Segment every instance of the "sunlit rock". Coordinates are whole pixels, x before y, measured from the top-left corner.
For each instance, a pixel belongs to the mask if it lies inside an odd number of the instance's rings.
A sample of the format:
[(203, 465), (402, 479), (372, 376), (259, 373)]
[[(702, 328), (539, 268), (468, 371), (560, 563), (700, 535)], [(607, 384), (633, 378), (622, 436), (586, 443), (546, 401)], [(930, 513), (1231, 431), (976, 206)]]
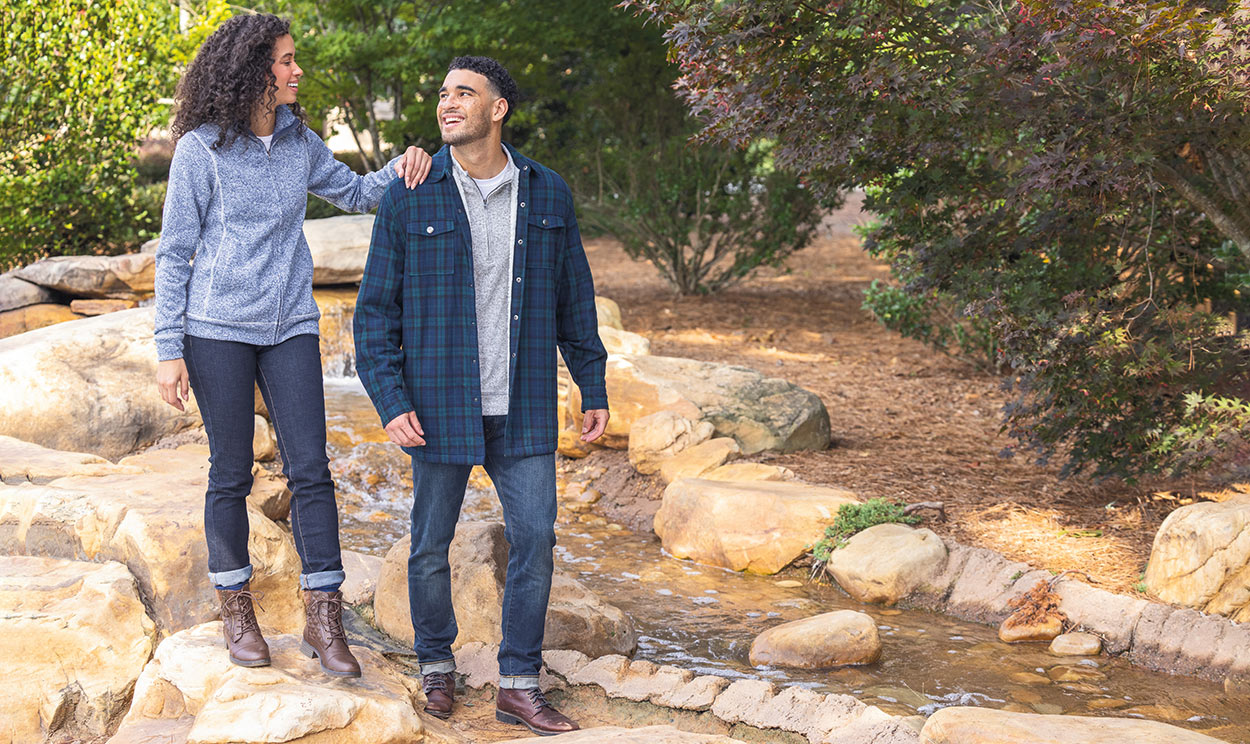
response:
[(376, 556), (363, 554), (352, 550), (342, 550), (342, 558), (346, 579), (341, 588), (345, 601), (352, 605), (367, 604), (372, 602), (385, 559)]
[(28, 282), (75, 297), (116, 298), (125, 299), (150, 296), (154, 290), (154, 255), (140, 253), (117, 256), (62, 256), (43, 259), (13, 272), (17, 277)]
[(70, 309), (75, 313), (82, 316), (94, 316), (136, 308), (138, 304), (137, 300), (119, 299), (94, 299), (82, 298), (73, 300), (70, 304)]
[(139, 467), (117, 465), (101, 457), (85, 453), (56, 450), (10, 437), (0, 435), (0, 480), (13, 484), (23, 481), (42, 483), (62, 477), (77, 475), (135, 474), (143, 472)]
[(933, 744), (1055, 744), (1073, 742), (1086, 744), (1218, 744), (1219, 740), (1197, 732), (1154, 721), (1120, 718), (1049, 715), (1008, 712), (988, 708), (948, 707), (937, 711), (930, 716), (921, 733), (922, 741)]
[(0, 433), (59, 450), (89, 453), (112, 459), (128, 454), (163, 437), (201, 423), (193, 395), (184, 414), (161, 400), (155, 381), (157, 358), (153, 334), (153, 308), (140, 308), (56, 325), (0, 340)]
[(134, 683), (153, 651), (156, 631), (140, 600), (133, 577), (124, 565), (114, 562), (95, 564), (51, 558), (0, 556), (0, 677), (4, 678), (5, 699), (0, 708), (0, 739), (16, 742), (36, 742), (60, 736), (89, 739), (103, 735), (126, 707)]
[(1180, 507), (1166, 517), (1155, 538), (1145, 578), (1149, 592), (1166, 602), (1226, 616), (1240, 622), (1250, 621), (1250, 497), (1239, 497), (1220, 503), (1206, 502)]
[(46, 288), (19, 278), (11, 271), (0, 275), (0, 314), (20, 308), (35, 305), (55, 302), (58, 294)]
[(650, 354), (650, 340), (640, 334), (614, 328), (610, 326), (599, 326), (598, 333), (607, 353), (613, 355), (645, 355)]
[(695, 479), (680, 479), (666, 487), (661, 506), (654, 519), (654, 529), (668, 552), (678, 558), (688, 558), (701, 563), (760, 574), (776, 573), (797, 558), (822, 537), (825, 527), (832, 524), (839, 505), (859, 502), (854, 493), (839, 489), (792, 482), (730, 482)]
[(249, 504), (255, 507), (270, 520), (284, 520), (289, 517), (292, 494), (288, 487), (284, 476), (270, 474), (258, 465), (253, 468), (253, 487), (247, 499)]
[(666, 484), (684, 478), (701, 478), (704, 474), (721, 466), (727, 461), (741, 452), (738, 442), (729, 437), (718, 437), (687, 448), (661, 463), (659, 471), (662, 479)]
[(303, 231), (311, 253), (313, 264), (313, 286), (359, 283), (362, 278), (373, 228), (374, 214), (342, 215), (321, 219), (304, 220)]
[(629, 431), (629, 463), (641, 473), (648, 474), (657, 472), (665, 461), (685, 450), (708, 440), (715, 429), (710, 422), (690, 419), (674, 411), (666, 410), (645, 416), (635, 421)]
[(794, 473), (785, 467), (749, 462), (738, 462), (725, 464), (703, 473), (700, 477), (707, 480), (732, 481), (792, 481), (797, 479)]
[(319, 340), (323, 373), (328, 377), (355, 376), (355, 351), (353, 330), (356, 290), (349, 288), (316, 288), (312, 294), (321, 314), (319, 322)]
[(1090, 656), (1097, 655), (1101, 652), (1102, 641), (1098, 636), (1087, 633), (1065, 633), (1054, 638), (1049, 648), (1051, 653), (1062, 656)]
[(0, 339), (78, 319), (83, 317), (65, 305), (52, 303), (44, 303), (25, 306), (9, 310), (0, 311)]
[[(738, 744), (738, 740), (723, 735), (694, 733), (683, 731), (672, 726), (656, 725), (639, 728), (596, 727), (554, 736), (543, 740), (560, 744)], [(507, 740), (504, 744), (519, 744), (533, 742), (532, 736), (523, 738)]]
[(757, 636), (750, 649), (750, 662), (756, 666), (774, 666), (813, 669), (868, 664), (875, 662), (881, 655), (881, 644), (875, 620), (867, 614), (846, 610), (822, 614), (773, 627)]
[(948, 556), (946, 547), (940, 537), (928, 529), (917, 529), (901, 524), (890, 523), (873, 526), (852, 536), (844, 546), (833, 551), (827, 563), (827, 569), (842, 588), (854, 598), (862, 602), (892, 605), (920, 588), (931, 586), (945, 568)]
[(600, 296), (596, 296), (595, 300), (597, 316), (597, 325), (602, 328), (606, 326), (619, 330), (624, 330), (621, 317), (621, 311), (618, 303), (606, 297)]
[(180, 632), (162, 641), (135, 687), (133, 702), (118, 732), (119, 739), (133, 738), (132, 732), (155, 721), (192, 719), (186, 741), (194, 743), (321, 741), (337, 744), (380, 744), (421, 741), (423, 726), (416, 709), (420, 696), (418, 682), (401, 674), (379, 654), (368, 648), (353, 646), (353, 653), (362, 666), (362, 677), (355, 679), (330, 678), (321, 671), (318, 662), (299, 653), (299, 637), (287, 634), (266, 634), (273, 661), (271, 667), (245, 668), (230, 664), (223, 645), (221, 623), (209, 622)]

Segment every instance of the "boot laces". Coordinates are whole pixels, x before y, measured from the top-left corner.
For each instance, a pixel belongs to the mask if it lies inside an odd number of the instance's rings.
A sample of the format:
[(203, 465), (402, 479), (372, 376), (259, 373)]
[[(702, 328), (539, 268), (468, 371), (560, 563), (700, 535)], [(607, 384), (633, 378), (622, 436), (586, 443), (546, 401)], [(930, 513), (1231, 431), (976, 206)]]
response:
[(544, 694), (538, 687), (526, 688), (526, 693), (532, 705), (537, 709), (548, 708), (552, 707)]
[(442, 673), (432, 673), (423, 677), (423, 687), (425, 692), (429, 692), (438, 690), (447, 691), (447, 676)]
[(237, 641), (248, 631), (260, 632), (253, 605), (260, 606), (263, 611), (260, 601), (264, 593), (254, 593), (248, 590), (241, 590), (230, 594), (224, 601), (223, 605), (237, 621), (234, 631), (234, 640)]
[(333, 597), (318, 597), (313, 600), (313, 610), (315, 615), (320, 621), (330, 640), (342, 640), (346, 643), (346, 636), (341, 616), (343, 599)]

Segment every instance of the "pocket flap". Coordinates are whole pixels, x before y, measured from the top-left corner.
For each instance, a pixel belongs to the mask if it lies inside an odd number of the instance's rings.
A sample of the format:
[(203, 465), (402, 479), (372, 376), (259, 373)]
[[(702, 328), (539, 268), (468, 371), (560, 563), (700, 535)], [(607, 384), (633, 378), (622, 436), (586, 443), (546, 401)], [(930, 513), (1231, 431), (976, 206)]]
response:
[(560, 228), (565, 226), (565, 221), (563, 215), (543, 214), (538, 214), (530, 213), (528, 220), (529, 224), (537, 227), (541, 229), (551, 229)]
[(455, 220), (420, 220), (422, 221), (410, 222), (407, 226), (408, 235), (435, 236), (449, 232), (455, 229)]

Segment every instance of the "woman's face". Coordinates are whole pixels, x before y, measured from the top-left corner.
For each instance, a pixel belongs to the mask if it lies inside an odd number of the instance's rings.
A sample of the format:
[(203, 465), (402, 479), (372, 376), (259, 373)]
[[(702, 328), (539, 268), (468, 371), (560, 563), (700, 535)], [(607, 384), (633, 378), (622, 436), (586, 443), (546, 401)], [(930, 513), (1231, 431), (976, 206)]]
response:
[(292, 36), (288, 35), (279, 36), (275, 41), (273, 63), (271, 69), (276, 81), (277, 88), (275, 104), (290, 104), (295, 103), (297, 99), (299, 79), (303, 74), (303, 70), (295, 63), (294, 56), (295, 49)]

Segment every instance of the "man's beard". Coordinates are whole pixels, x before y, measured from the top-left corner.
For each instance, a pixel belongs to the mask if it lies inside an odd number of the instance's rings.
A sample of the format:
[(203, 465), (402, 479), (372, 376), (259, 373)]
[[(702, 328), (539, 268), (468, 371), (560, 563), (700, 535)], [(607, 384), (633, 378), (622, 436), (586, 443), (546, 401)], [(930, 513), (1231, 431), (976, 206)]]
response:
[(489, 125), (484, 119), (475, 117), (473, 120), (466, 118), (458, 128), (452, 133), (442, 133), (443, 143), (454, 146), (463, 146), (487, 137), (490, 131)]

